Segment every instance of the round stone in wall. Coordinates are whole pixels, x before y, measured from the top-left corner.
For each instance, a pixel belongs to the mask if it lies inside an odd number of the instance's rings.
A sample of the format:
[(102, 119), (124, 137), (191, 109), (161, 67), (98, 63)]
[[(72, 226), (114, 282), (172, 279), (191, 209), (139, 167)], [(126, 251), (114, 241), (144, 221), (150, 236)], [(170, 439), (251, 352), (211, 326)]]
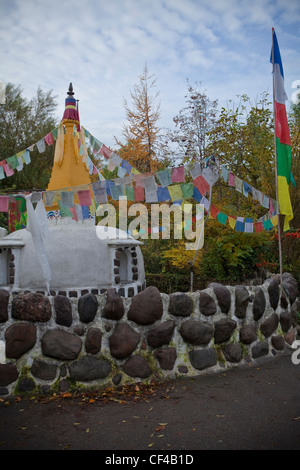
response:
[(117, 292), (115, 288), (112, 288), (107, 290), (107, 299), (105, 307), (103, 309), (102, 314), (104, 318), (114, 320), (119, 320), (123, 317), (124, 313), (124, 307), (123, 302), (121, 297)]
[(16, 319), (27, 321), (38, 322), (47, 322), (51, 317), (51, 307), (49, 299), (44, 295), (39, 293), (35, 293), (29, 292), (30, 293), (19, 294), (13, 298), (12, 305), (12, 317)]
[(72, 322), (72, 306), (70, 301), (66, 296), (60, 295), (56, 295), (54, 298), (54, 306), (56, 314), (56, 323), (67, 327), (71, 326)]
[(191, 298), (187, 294), (179, 293), (174, 293), (170, 295), (169, 310), (169, 314), (176, 316), (181, 316), (185, 317), (190, 316), (193, 310), (193, 302)]
[(143, 291), (133, 297), (129, 310), (127, 315), (129, 320), (131, 320), (138, 324), (143, 325), (148, 325), (153, 323), (161, 318), (163, 313), (163, 306), (160, 291), (156, 287), (150, 286)]
[(182, 325), (180, 329), (180, 333), (184, 340), (189, 343), (195, 345), (208, 344), (213, 336), (213, 328), (210, 324), (195, 320), (186, 320)]
[(207, 369), (205, 368), (211, 367), (217, 364), (217, 357), (216, 352), (214, 348), (206, 348), (208, 349), (195, 350), (195, 349), (190, 351), (189, 354), (189, 358), (192, 366), (197, 369), (200, 370)]
[(82, 346), (82, 342), (79, 337), (64, 330), (57, 329), (48, 331), (42, 336), (41, 343), (42, 353), (46, 356), (62, 360), (73, 360), (77, 358), (81, 350)]
[(35, 325), (28, 323), (14, 323), (7, 329), (5, 333), (6, 347), (6, 357), (11, 358), (17, 359), (34, 347), (36, 340), (37, 334)]
[(139, 355), (136, 355), (132, 356), (127, 360), (123, 366), (123, 368), (126, 374), (132, 377), (146, 378), (150, 376), (151, 374), (151, 370), (147, 361), (143, 356)]
[(230, 292), (227, 287), (223, 286), (223, 285), (218, 283), (212, 282), (206, 287), (212, 287), (217, 298), (218, 303), (220, 308), (222, 312), (227, 314), (229, 312), (231, 304), (231, 297)]
[(85, 382), (94, 380), (103, 379), (107, 377), (111, 371), (111, 365), (109, 361), (105, 360), (101, 360), (91, 356), (84, 356), (77, 361), (70, 364), (69, 367), (70, 377), (72, 380)]
[(78, 310), (80, 319), (83, 323), (87, 323), (92, 322), (95, 318), (98, 306), (98, 303), (96, 295), (89, 293), (87, 293), (79, 298), (78, 305)]
[(140, 334), (137, 332), (126, 323), (118, 323), (114, 331), (109, 340), (110, 350), (111, 355), (118, 359), (122, 359), (130, 355), (136, 348), (140, 340)]
[(210, 316), (216, 313), (217, 309), (215, 301), (211, 295), (210, 295), (206, 292), (201, 291), (200, 294), (199, 304), (200, 312), (206, 316)]

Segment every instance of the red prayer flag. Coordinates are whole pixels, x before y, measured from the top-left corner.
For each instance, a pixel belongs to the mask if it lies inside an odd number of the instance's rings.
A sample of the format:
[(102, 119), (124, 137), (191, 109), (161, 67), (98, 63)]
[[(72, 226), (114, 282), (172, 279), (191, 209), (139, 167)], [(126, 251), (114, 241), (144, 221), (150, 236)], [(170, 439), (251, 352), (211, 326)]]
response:
[(89, 190), (80, 190), (82, 191), (78, 191), (79, 202), (80, 206), (88, 206), (92, 205), (91, 191)]
[(262, 231), (263, 229), (263, 223), (261, 222), (256, 222), (255, 224), (254, 222), (255, 232), (257, 233)]
[(210, 186), (202, 175), (199, 175), (195, 180), (194, 178), (193, 183), (197, 189), (198, 189), (202, 196), (209, 192)]
[(210, 213), (211, 217), (215, 219), (220, 211), (219, 210), (218, 208), (213, 205), (211, 205), (210, 209)]
[(139, 186), (135, 186), (137, 187), (134, 187), (134, 198), (136, 202), (139, 202), (144, 201), (145, 197), (144, 190), (144, 188)]
[(184, 168), (183, 166), (181, 167), (173, 168), (172, 170), (172, 174), (171, 179), (173, 183), (178, 182), (184, 182), (185, 180)]
[(8, 212), (9, 206), (9, 197), (7, 196), (2, 196), (4, 197), (0, 197), (0, 212)]

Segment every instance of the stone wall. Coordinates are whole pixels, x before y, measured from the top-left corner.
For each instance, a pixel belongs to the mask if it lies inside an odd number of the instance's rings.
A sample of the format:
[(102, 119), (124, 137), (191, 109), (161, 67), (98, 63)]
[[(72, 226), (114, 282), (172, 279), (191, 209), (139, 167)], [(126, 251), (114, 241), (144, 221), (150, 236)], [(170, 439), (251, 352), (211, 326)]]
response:
[(291, 345), (295, 337), (297, 322), (297, 312), (300, 307), (297, 284), (294, 278), (286, 272), (283, 276), (283, 290), (281, 296), (278, 277), (274, 276), (262, 285), (254, 287), (238, 286), (233, 287), (212, 283), (205, 290), (189, 293), (162, 294), (154, 287), (150, 287), (131, 298), (122, 298), (113, 288), (99, 295), (89, 292), (78, 298), (60, 294), (53, 296), (29, 291), (13, 292), (0, 288), (0, 395), (31, 393), (51, 393), (122, 385), (127, 383), (159, 381), (184, 375), (191, 376), (223, 369), (247, 362), (255, 362), (257, 358), (278, 353)]

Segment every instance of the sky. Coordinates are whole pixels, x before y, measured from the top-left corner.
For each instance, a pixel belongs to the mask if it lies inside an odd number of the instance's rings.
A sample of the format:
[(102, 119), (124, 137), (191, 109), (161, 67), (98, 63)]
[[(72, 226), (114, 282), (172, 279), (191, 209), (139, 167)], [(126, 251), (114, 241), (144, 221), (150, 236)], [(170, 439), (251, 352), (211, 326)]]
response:
[(24, 96), (29, 99), (33, 97), (40, 86), (44, 92), (52, 90), (58, 101), (57, 118), (62, 118), (67, 90), (71, 81), (78, 101), (81, 123), (93, 135), (106, 145), (116, 149), (115, 136), (123, 142), (122, 129), (126, 121), (124, 98), (130, 103), (130, 92), (137, 83), (146, 63), (150, 73), (156, 78), (156, 86), (152, 93), (159, 92), (161, 116), (158, 125), (163, 129), (174, 129), (173, 117), (186, 105), (187, 79), (191, 85), (201, 82), (201, 88), (211, 100), (218, 100), (218, 107), (227, 106), (229, 101), (238, 102), (237, 95), (247, 94), (254, 104), (263, 92), (269, 92), (272, 100), (272, 67), (269, 61), (273, 26), (276, 32), (282, 59), (285, 77), (285, 87), (290, 102), (293, 98), (295, 84), (300, 82), (300, 0), (204, 0), (41, 0), (0, 0), (0, 82), (5, 83), (11, 82), (22, 87)]

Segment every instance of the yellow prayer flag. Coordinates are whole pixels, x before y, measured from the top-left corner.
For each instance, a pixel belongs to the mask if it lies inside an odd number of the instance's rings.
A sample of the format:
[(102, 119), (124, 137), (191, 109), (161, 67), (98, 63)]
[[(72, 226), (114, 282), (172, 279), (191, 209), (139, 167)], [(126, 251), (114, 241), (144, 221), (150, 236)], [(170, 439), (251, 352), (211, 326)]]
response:
[(236, 219), (232, 218), (234, 217), (228, 216), (228, 221), (231, 228), (234, 229), (236, 224)]

